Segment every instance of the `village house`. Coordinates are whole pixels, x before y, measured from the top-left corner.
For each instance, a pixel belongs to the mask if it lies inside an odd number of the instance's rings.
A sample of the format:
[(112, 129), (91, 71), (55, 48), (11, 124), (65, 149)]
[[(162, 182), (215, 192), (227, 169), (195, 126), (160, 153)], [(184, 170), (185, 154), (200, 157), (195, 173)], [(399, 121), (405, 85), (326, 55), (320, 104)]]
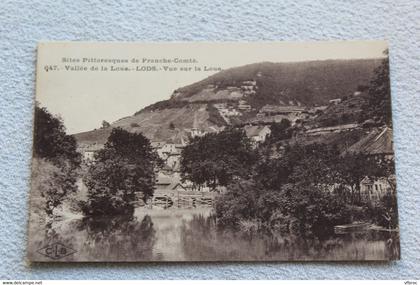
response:
[(157, 153), (160, 158), (164, 161), (164, 166), (162, 170), (168, 173), (178, 172), (180, 168), (180, 161), (182, 149), (186, 146), (185, 142), (182, 138), (172, 139), (166, 142), (151, 142), (152, 146)]
[(179, 172), (180, 171), (181, 153), (176, 153), (178, 154), (171, 154), (167, 157), (166, 162), (165, 160), (167, 166), (173, 171), (175, 172)]
[(381, 177), (377, 179), (373, 179), (369, 177), (366, 177), (361, 181), (360, 186), (362, 200), (367, 201), (378, 201), (387, 194), (395, 194), (395, 175), (391, 175), (389, 178)]
[(169, 176), (159, 172), (156, 178), (155, 184), (157, 192), (158, 191), (166, 191), (172, 189), (171, 185), (175, 184), (176, 182)]
[(243, 81), (243, 85), (241, 86), (256, 86), (256, 83), (258, 83), (254, 80), (251, 80), (247, 81)]
[(153, 145), (159, 157), (165, 160), (171, 153), (173, 153), (177, 152), (177, 149), (176, 144), (170, 143), (160, 142), (158, 143), (154, 143)]
[(284, 115), (294, 114), (296, 115), (306, 111), (306, 109), (305, 107), (295, 106), (285, 106), (269, 105), (265, 105), (260, 109), (260, 113), (262, 113), (267, 115), (286, 114)]
[(191, 183), (183, 183), (179, 182), (171, 189), (174, 191), (194, 191), (193, 186), (193, 184)]
[(161, 142), (153, 141), (155, 142), (151, 142), (151, 144), (152, 148), (156, 151), (161, 148), (162, 148), (162, 147), (165, 143), (166, 142)]
[(360, 128), (359, 124), (342, 124), (344, 125), (340, 125), (325, 127), (315, 128), (307, 130), (306, 133), (310, 135), (319, 135), (333, 133), (338, 133), (346, 131), (350, 131), (355, 129)]
[(265, 141), (266, 138), (271, 132), (270, 128), (266, 125), (260, 126), (262, 125), (255, 125), (257, 126), (249, 125), (247, 126), (245, 126), (244, 130), (245, 130), (247, 137), (251, 139), (254, 144), (257, 144)]
[(392, 129), (388, 127), (382, 127), (370, 131), (363, 137), (357, 142), (349, 147), (343, 154), (348, 153), (364, 153), (368, 155), (380, 158), (384, 158), (388, 160), (394, 160), (393, 143), (393, 138)]
[(308, 111), (309, 114), (316, 114), (317, 112), (321, 112), (325, 111), (328, 107), (329, 106), (315, 106), (311, 108)]
[(342, 99), (340, 98), (336, 98), (338, 99), (333, 99), (329, 100), (329, 104), (336, 105), (342, 102)]
[(214, 106), (218, 111), (221, 116), (225, 121), (225, 122), (229, 124), (230, 122), (230, 121), (229, 117), (234, 116), (238, 116), (242, 114), (232, 106), (231, 106), (226, 103), (217, 103), (219, 104), (214, 104)]
[(228, 86), (226, 89), (229, 91), (239, 91), (239, 88), (234, 86)]
[(179, 173), (167, 174), (160, 172), (156, 174), (156, 190), (158, 193), (162, 193), (181, 190), (182, 191), (193, 191), (193, 186), (192, 182), (187, 181), (182, 183), (181, 178)]
[(78, 147), (77, 151), (82, 154), (82, 158), (86, 163), (90, 163), (94, 162), (95, 158), (94, 157), (97, 152), (102, 149), (103, 149), (104, 145), (102, 144), (95, 144), (97, 143), (89, 145), (81, 146)]
[[(365, 136), (342, 153), (342, 157), (349, 153), (363, 153), (371, 157), (382, 160), (383, 159), (390, 161), (394, 160), (393, 148), (392, 129), (388, 127), (383, 127), (371, 131)], [(391, 175), (388, 177), (378, 177), (374, 179), (370, 177), (365, 177), (362, 181), (360, 185), (362, 198), (370, 200), (378, 200), (388, 193), (394, 194), (396, 186), (395, 175)]]
[(238, 109), (244, 111), (249, 111), (251, 110), (251, 106), (246, 102), (248, 101), (243, 100), (239, 100), (238, 105)]
[(274, 122), (279, 122), (283, 119), (287, 119), (294, 125), (298, 120), (302, 120), (307, 116), (308, 112), (307, 107), (295, 106), (284, 106), (270, 105), (266, 105), (262, 107), (257, 115), (257, 119), (261, 122), (267, 123)]
[(226, 103), (217, 103), (219, 104), (214, 104), (214, 106), (219, 112), (221, 116), (226, 117), (233, 116), (237, 116), (241, 114), (240, 112), (236, 110), (233, 106), (231, 106)]
[(178, 141), (180, 142), (175, 142), (171, 140), (167, 142), (153, 142), (151, 143), (152, 147), (163, 160), (165, 160), (171, 155), (180, 155), (182, 150), (185, 146), (185, 142), (182, 140)]
[(235, 99), (242, 98), (243, 96), (243, 94), (239, 91), (231, 91), (229, 95), (231, 98)]
[(205, 135), (206, 133), (206, 132), (198, 128), (193, 127), (192, 129), (191, 127), (190, 134), (192, 138), (197, 137), (201, 137)]
[(241, 87), (240, 87), (242, 91), (245, 95), (252, 95), (256, 94), (257, 84), (255, 80), (251, 80), (247, 81), (243, 81)]
[(174, 173), (169, 175), (159, 172), (156, 177), (156, 188), (155, 192), (158, 194), (162, 194), (170, 192), (183, 191), (206, 192), (210, 192), (211, 188), (205, 185), (200, 187), (195, 187), (191, 181), (187, 181), (181, 182), (181, 178), (179, 173)]

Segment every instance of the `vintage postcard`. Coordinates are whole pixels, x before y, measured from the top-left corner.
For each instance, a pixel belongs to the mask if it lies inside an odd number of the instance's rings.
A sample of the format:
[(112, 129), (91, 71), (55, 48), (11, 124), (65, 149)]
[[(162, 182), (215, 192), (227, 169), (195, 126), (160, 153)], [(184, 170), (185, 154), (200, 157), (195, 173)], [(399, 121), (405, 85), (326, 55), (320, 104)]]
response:
[(388, 52), (387, 43), (380, 41), (354, 42), (268, 43), (106, 43), (54, 42), (40, 43), (38, 47), (33, 150), (27, 256), (31, 262), (235, 261), (339, 261), (394, 260), (400, 258), (400, 249), (393, 144)]

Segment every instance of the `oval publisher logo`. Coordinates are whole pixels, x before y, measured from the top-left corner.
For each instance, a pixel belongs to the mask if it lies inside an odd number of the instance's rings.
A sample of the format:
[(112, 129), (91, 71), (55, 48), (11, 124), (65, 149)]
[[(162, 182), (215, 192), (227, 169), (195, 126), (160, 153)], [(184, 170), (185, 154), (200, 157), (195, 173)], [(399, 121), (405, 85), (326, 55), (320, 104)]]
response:
[(55, 260), (68, 256), (75, 253), (77, 251), (58, 242), (55, 243), (51, 244), (44, 247), (36, 251), (38, 252), (38, 253)]

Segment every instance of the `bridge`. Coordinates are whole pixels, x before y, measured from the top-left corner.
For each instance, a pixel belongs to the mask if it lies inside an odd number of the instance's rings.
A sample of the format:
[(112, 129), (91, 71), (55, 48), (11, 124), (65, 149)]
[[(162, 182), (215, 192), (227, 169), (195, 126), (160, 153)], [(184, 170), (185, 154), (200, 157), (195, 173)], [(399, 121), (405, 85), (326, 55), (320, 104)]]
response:
[(157, 206), (166, 208), (173, 207), (184, 208), (204, 206), (213, 206), (215, 199), (219, 193), (215, 192), (186, 191), (182, 190), (171, 190), (155, 189), (153, 197), (149, 198), (145, 204), (143, 201), (143, 193), (139, 192), (136, 196), (137, 196), (137, 200), (131, 203), (136, 207), (141, 207), (146, 206), (152, 208), (153, 206)]
[(189, 207), (208, 206), (212, 206), (216, 197), (217, 193), (213, 192), (186, 191), (172, 190), (155, 190), (154, 196), (150, 200), (147, 204), (151, 207), (156, 206), (165, 207), (163, 208), (175, 207), (182, 208)]

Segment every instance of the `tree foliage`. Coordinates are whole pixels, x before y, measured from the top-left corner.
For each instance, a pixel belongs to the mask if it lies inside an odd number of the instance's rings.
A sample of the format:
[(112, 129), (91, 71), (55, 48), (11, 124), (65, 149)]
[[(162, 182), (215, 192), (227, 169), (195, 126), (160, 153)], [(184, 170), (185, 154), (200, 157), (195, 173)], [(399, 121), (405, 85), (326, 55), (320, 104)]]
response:
[[(360, 182), (364, 177), (369, 176), (373, 178), (383, 177), (393, 173), (393, 164), (383, 158), (369, 157), (364, 154), (349, 154), (342, 156), (335, 145), (316, 144), (302, 145), (298, 144), (287, 146), (282, 156), (273, 158), (264, 156), (253, 166), (251, 176), (245, 180), (233, 182), (227, 186), (227, 191), (216, 200), (216, 213), (219, 224), (232, 227), (237, 227), (245, 221), (255, 221), (263, 228), (272, 230), (278, 224), (283, 228), (290, 230), (295, 229), (301, 234), (313, 233), (321, 236), (332, 231), (335, 225), (351, 222), (353, 218), (360, 219), (354, 203), (361, 205), (360, 196)], [(383, 206), (382, 202), (379, 206), (372, 208), (369, 216), (367, 212), (362, 215), (363, 219), (381, 220), (374, 217), (390, 217), (394, 219), (394, 206)], [(345, 191), (351, 186), (351, 195)], [(338, 186), (342, 191), (334, 191)], [(345, 199), (347, 194), (352, 199)]]
[(101, 128), (103, 129), (107, 128), (111, 126), (110, 123), (104, 120), (103, 120), (101, 124)]
[(161, 163), (157, 155), (153, 150), (148, 139), (140, 133), (131, 133), (119, 128), (112, 129), (112, 131), (103, 149), (95, 154), (95, 162), (89, 168), (87, 174), (83, 179), (88, 189), (88, 202), (82, 207), (86, 215), (104, 215), (131, 214), (134, 209), (132, 204), (136, 198), (136, 193), (142, 192), (144, 202), (153, 194), (155, 182), (155, 169)]
[(369, 205), (369, 213), (373, 218), (376, 224), (384, 227), (389, 229), (398, 227), (398, 215), (397, 202), (396, 195), (390, 194), (392, 193), (388, 193), (381, 198), (379, 202), (372, 204), (374, 205)]
[(390, 186), (395, 189), (393, 182), (388, 179), (391, 175), (395, 173), (394, 160), (386, 159), (384, 155), (370, 156), (363, 153), (347, 153), (339, 158), (336, 170), (338, 174), (336, 182), (342, 185), (345, 185), (350, 188), (350, 193), (342, 193), (350, 198), (348, 202), (360, 204), (362, 199), (360, 186), (363, 179), (367, 177), (374, 179), (385, 177), (387, 178)]
[(34, 132), (34, 148), (33, 153), (35, 157), (44, 158), (53, 162), (59, 165), (61, 160), (65, 160), (71, 163), (75, 167), (79, 167), (81, 159), (80, 153), (77, 152), (77, 145), (74, 137), (66, 134), (64, 125), (61, 119), (53, 116), (45, 107), (43, 108), (36, 106), (35, 109)]
[(240, 129), (230, 128), (216, 134), (211, 133), (201, 137), (197, 137), (192, 139), (191, 143), (184, 148), (181, 155), (181, 175), (184, 180), (188, 179), (200, 187), (206, 185), (210, 186), (214, 188), (219, 185), (226, 186), (237, 177), (246, 177), (250, 171), (250, 166), (254, 164), (255, 160), (255, 154), (253, 153), (250, 140), (246, 136), (244, 131)]
[(292, 133), (291, 128), (290, 130), (291, 125), (290, 121), (287, 119), (282, 119), (279, 123), (275, 123), (271, 124), (270, 128), (271, 132), (269, 137), (269, 141), (277, 141), (281, 140), (290, 139), (292, 135)]
[(61, 205), (66, 198), (71, 194), (77, 192), (76, 179), (76, 173), (71, 169), (69, 164), (55, 165), (52, 162), (42, 158), (34, 158), (32, 163), (31, 196), (31, 207), (39, 216), (43, 216), (45, 212), (51, 218), (54, 214), (54, 209)]
[(343, 206), (340, 201), (336, 201), (329, 190), (329, 186), (334, 184), (334, 169), (337, 162), (338, 151), (335, 147), (321, 144), (314, 144), (310, 145), (300, 145), (288, 146), (283, 156), (279, 158), (265, 158), (260, 160), (254, 168), (252, 177), (245, 183), (233, 183), (229, 185), (227, 193), (217, 201), (216, 212), (221, 223), (226, 225), (237, 226), (241, 219), (255, 219), (270, 229), (276, 215), (287, 216), (298, 221), (300, 230), (313, 230), (324, 225), (332, 225), (339, 216), (333, 216), (334, 211)]
[(237, 183), (233, 183), (228, 187), (229, 191), (217, 198), (215, 205), (216, 214), (220, 225), (235, 227), (238, 226), (239, 221), (244, 220), (252, 220), (257, 218), (257, 214), (256, 201), (258, 196), (257, 185), (253, 180), (244, 180)]
[(295, 145), (288, 150), (287, 159), (293, 166), (293, 171), (290, 177), (290, 182), (300, 185), (322, 185), (327, 186), (334, 185), (337, 173), (336, 170), (336, 165), (339, 159), (339, 151), (336, 145), (330, 145), (326, 144), (314, 143), (315, 144), (303, 145)]
[(35, 199), (38, 199), (38, 207), (43, 209), (46, 214), (51, 217), (54, 213), (54, 209), (61, 205), (63, 201), (70, 193), (74, 193), (77, 189), (76, 183), (78, 167), (80, 166), (81, 158), (80, 154), (76, 150), (77, 146), (74, 137), (66, 134), (63, 122), (58, 118), (49, 113), (47, 109), (36, 106), (35, 109), (33, 162), (32, 167), (33, 171), (32, 184)]
[(367, 118), (375, 117), (380, 122), (387, 125), (392, 126), (391, 107), (390, 77), (389, 76), (389, 64), (388, 49), (384, 53), (385, 57), (382, 62), (380, 66), (375, 69), (374, 73), (374, 77), (371, 81), (368, 87), (369, 101), (369, 105), (365, 107), (366, 114)]

